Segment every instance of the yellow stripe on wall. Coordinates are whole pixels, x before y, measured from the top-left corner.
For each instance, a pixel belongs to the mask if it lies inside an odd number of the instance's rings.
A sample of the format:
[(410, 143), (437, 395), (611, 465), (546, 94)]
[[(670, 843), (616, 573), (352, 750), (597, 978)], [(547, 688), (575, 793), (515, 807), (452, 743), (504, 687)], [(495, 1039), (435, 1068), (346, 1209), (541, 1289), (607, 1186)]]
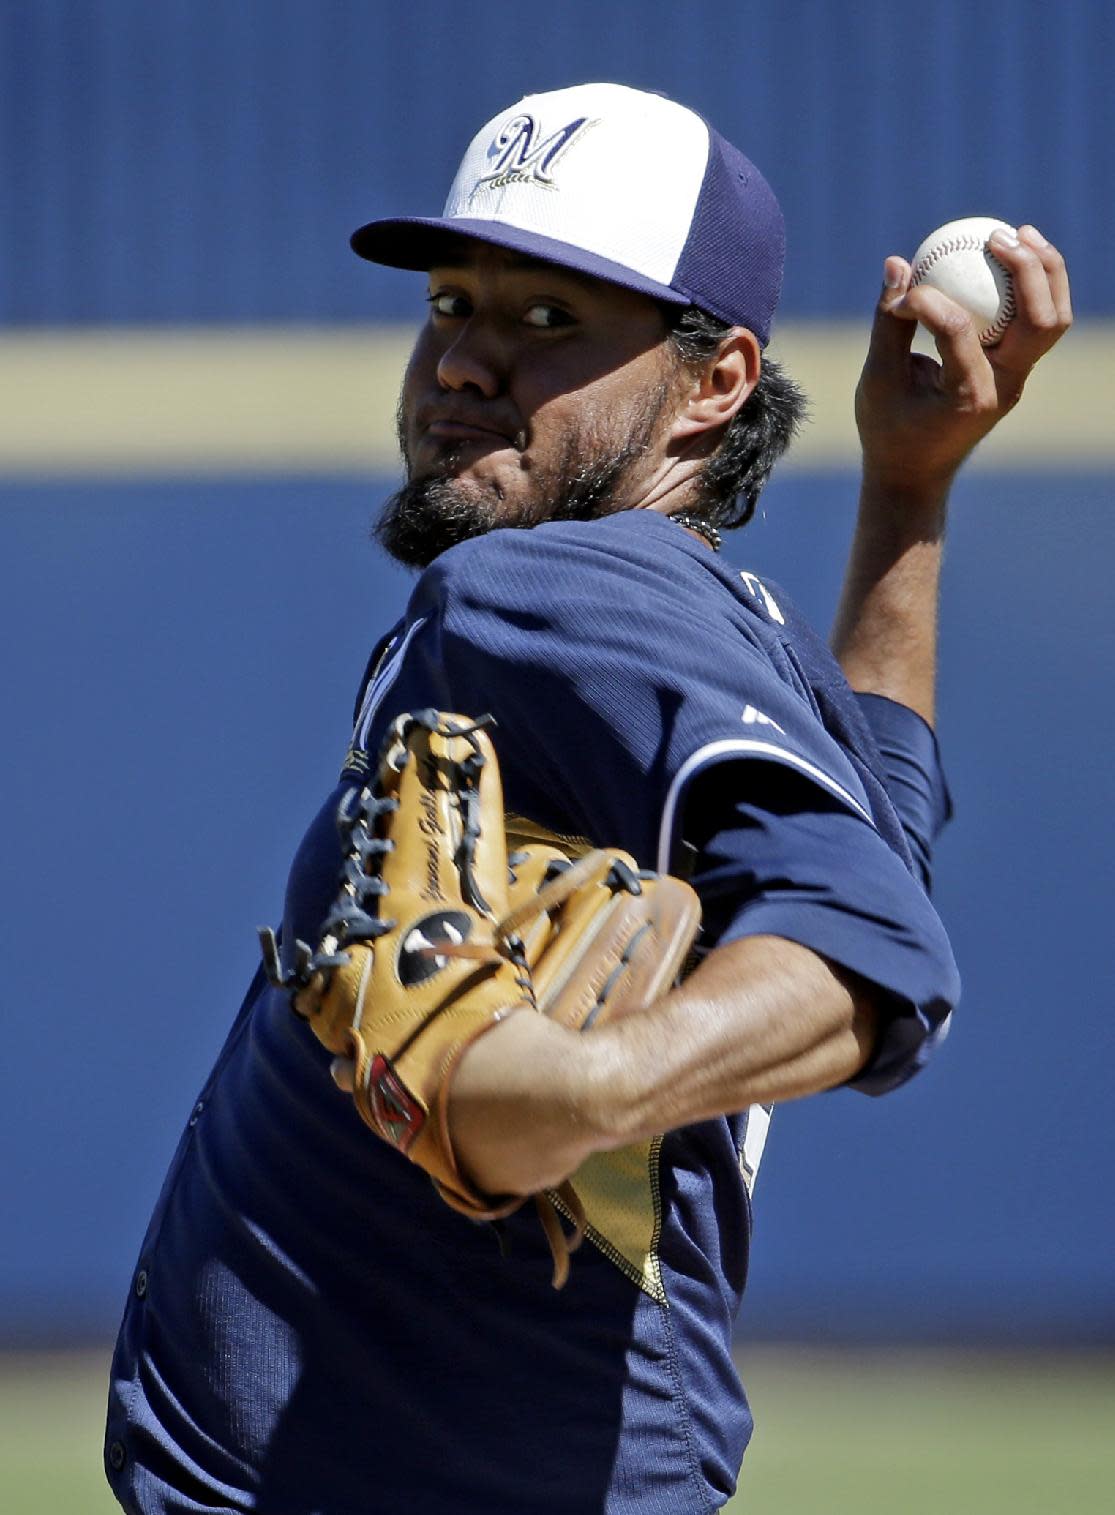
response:
[[(396, 396), (413, 333), (404, 327), (210, 328), (14, 331), (0, 336), (0, 476), (370, 474), (398, 469), (393, 429)], [(1008, 418), (976, 455), (975, 465), (991, 468), (1104, 468), (1115, 462), (1115, 434), (1110, 405), (1115, 367), (1115, 321), (1080, 326), (1037, 368), (1020, 411)], [(867, 338), (866, 323), (788, 323), (779, 328), (771, 350), (811, 395), (812, 420), (782, 468), (814, 470), (854, 466), (858, 457), (851, 402)]]
[(408, 330), (383, 328), (121, 329), (10, 334), (0, 338), (0, 473), (61, 475), (354, 474), (393, 471), (399, 466), (393, 431), (398, 388), (412, 338)]
[[(976, 452), (969, 466), (992, 468), (1103, 469), (1115, 462), (1115, 425), (1111, 424), (1115, 389), (1115, 321), (1078, 325), (1034, 369), (1019, 408), (1003, 420)], [(859, 452), (853, 417), (854, 392), (867, 346), (868, 327), (852, 323), (790, 323), (776, 330), (770, 351), (808, 391), (813, 420), (786, 460), (787, 465), (816, 470), (858, 464)], [(915, 351), (934, 353), (930, 340), (920, 329), (915, 341)]]

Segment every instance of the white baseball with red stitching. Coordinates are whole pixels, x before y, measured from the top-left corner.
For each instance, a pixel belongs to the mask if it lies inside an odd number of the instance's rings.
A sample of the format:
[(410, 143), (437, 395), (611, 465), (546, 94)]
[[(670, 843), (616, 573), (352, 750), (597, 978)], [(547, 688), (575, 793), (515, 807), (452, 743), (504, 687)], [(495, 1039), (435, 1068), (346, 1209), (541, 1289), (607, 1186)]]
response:
[(912, 285), (925, 284), (940, 291), (966, 309), (979, 324), (979, 339), (984, 346), (992, 345), (1000, 340), (1015, 312), (1015, 300), (1011, 276), (987, 245), (993, 231), (1002, 230), (1015, 234), (1015, 228), (1008, 223), (989, 217), (970, 217), (949, 222), (930, 234), (918, 248), (912, 261)]

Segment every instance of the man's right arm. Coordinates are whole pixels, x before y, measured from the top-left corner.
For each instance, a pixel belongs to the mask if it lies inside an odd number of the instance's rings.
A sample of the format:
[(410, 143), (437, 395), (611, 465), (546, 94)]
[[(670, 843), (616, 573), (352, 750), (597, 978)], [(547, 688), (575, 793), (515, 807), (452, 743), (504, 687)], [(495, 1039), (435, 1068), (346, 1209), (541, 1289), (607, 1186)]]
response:
[[(1014, 246), (997, 235), (991, 249), (1012, 274), (1018, 309), (1002, 340), (991, 349), (980, 346), (975, 323), (959, 306), (929, 286), (910, 287), (910, 265), (900, 258), (887, 258), (882, 293), (855, 405), (863, 452), (863, 476), (857, 525), (833, 635), (833, 648), (854, 690), (883, 695), (914, 710), (932, 726), (935, 710), (937, 606), (948, 497), (955, 474), (972, 449), (1017, 403), (1033, 366), (1061, 337), (1072, 321), (1069, 285), (1063, 257), (1032, 227), (1022, 227)], [(918, 321), (935, 337), (941, 363), (910, 351)]]

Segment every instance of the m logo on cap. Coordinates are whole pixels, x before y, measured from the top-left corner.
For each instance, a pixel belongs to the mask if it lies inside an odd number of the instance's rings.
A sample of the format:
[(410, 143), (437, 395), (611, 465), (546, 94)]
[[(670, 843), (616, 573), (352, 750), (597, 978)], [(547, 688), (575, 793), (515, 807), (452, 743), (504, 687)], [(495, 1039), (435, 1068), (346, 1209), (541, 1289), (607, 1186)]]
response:
[(493, 161), (493, 171), (477, 180), (472, 193), (487, 185), (496, 188), (515, 183), (531, 183), (548, 188), (555, 188), (549, 171), (557, 159), (580, 133), (592, 123), (584, 116), (575, 119), (546, 138), (538, 141), (539, 129), (534, 117), (525, 113), (514, 117), (501, 128), (488, 149), (488, 158)]

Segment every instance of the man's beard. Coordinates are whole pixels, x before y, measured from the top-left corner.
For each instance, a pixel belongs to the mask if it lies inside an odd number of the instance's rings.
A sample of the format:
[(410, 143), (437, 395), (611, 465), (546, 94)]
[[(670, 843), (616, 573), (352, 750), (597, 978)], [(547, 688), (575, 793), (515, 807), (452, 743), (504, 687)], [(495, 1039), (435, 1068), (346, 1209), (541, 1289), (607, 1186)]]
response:
[[(665, 381), (646, 393), (620, 429), (588, 424), (567, 434), (557, 463), (531, 471), (529, 492), (510, 508), (498, 487), (459, 479), (452, 474), (456, 456), (450, 450), (440, 472), (407, 481), (386, 503), (374, 528), (374, 537), (389, 554), (405, 566), (424, 568), (447, 548), (496, 528), (528, 528), (545, 521), (595, 520), (629, 507), (632, 503), (622, 487), (634, 464), (643, 456), (652, 438), (671, 390)], [(406, 460), (403, 410), (400, 404), (398, 419), (400, 446)]]

